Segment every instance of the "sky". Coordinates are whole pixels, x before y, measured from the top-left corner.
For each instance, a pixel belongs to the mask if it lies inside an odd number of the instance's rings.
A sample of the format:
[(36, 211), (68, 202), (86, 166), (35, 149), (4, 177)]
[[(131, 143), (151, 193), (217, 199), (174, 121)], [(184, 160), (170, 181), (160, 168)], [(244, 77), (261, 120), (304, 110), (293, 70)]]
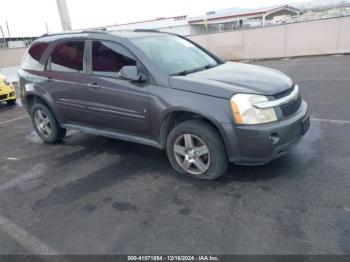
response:
[[(308, 0), (66, 0), (69, 10), (73, 29), (80, 29), (139, 21), (162, 17), (166, 17), (186, 15), (193, 16), (202, 15), (209, 11), (235, 7), (246, 8), (256, 8), (273, 5), (286, 4), (292, 2), (304, 2)], [(46, 23), (48, 28), (49, 32), (58, 32), (62, 30), (56, 4), (56, 0), (0, 0), (0, 4), (2, 12), (0, 16), (0, 24), (6, 38), (8, 35), (6, 20), (8, 24), (11, 37), (30, 36), (39, 36), (46, 33)]]

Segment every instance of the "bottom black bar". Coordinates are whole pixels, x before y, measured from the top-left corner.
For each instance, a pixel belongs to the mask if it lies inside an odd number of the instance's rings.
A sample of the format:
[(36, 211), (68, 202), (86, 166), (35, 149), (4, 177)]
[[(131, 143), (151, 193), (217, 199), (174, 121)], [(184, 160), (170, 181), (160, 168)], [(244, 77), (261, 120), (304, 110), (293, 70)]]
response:
[(145, 261), (154, 262), (171, 261), (175, 262), (178, 261), (195, 262), (199, 261), (218, 262), (286, 262), (350, 262), (350, 255), (312, 255), (308, 256), (300, 255), (0, 255), (0, 262), (41, 262), (39, 261), (48, 262), (111, 262), (128, 261)]

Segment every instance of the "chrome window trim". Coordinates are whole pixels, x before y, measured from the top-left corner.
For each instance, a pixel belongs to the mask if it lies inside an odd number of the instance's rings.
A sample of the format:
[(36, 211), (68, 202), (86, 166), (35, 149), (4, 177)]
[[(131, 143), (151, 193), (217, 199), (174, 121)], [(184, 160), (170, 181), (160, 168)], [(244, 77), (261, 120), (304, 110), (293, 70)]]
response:
[(288, 103), (294, 100), (297, 100), (299, 95), (299, 89), (298, 85), (295, 85), (294, 90), (288, 95), (279, 99), (270, 101), (264, 102), (255, 103), (253, 106), (259, 109), (263, 109), (277, 107)]

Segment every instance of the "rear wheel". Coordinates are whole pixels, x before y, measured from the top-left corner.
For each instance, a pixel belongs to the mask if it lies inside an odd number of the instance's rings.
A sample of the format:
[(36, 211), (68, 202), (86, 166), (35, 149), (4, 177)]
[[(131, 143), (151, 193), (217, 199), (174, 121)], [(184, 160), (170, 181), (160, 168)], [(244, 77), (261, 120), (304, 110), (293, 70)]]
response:
[(31, 110), (31, 116), (34, 128), (37, 133), (44, 142), (51, 143), (55, 143), (61, 141), (65, 137), (66, 133), (66, 129), (60, 127), (57, 121), (48, 107), (42, 104), (37, 103), (33, 106)]
[(221, 138), (215, 128), (203, 121), (195, 120), (190, 120), (181, 123), (175, 127), (170, 133), (167, 140), (167, 152), (169, 160), (174, 169), (180, 173), (201, 179), (208, 179), (212, 180), (217, 178), (225, 172), (228, 164), (226, 152)]
[(7, 104), (10, 105), (14, 105), (16, 103), (16, 99), (10, 99), (12, 100), (7, 100)]

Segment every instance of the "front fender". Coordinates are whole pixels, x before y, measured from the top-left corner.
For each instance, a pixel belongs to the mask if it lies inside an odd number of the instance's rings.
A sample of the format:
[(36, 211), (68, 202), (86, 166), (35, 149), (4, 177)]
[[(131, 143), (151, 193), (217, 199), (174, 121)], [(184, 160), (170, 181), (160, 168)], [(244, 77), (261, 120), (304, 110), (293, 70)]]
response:
[[(226, 146), (229, 140), (228, 136), (231, 136), (235, 134), (228, 134), (225, 128), (225, 124), (233, 125), (233, 117), (230, 105), (229, 100), (221, 98), (175, 89), (156, 86), (150, 86), (150, 115), (152, 116), (151, 123), (152, 135), (154, 139), (160, 143), (163, 147), (166, 139), (167, 128), (165, 128), (169, 122), (168, 116), (175, 112), (186, 112), (198, 115), (202, 117), (213, 124), (219, 132)], [(230, 155), (231, 148), (230, 147), (225, 147)]]
[[(227, 134), (224, 129), (222, 123), (221, 123), (216, 119), (209, 114), (204, 113), (206, 112), (194, 110), (190, 108), (182, 107), (171, 107), (164, 111), (162, 115), (161, 122), (161, 128), (160, 141), (162, 145), (162, 147), (165, 147), (166, 139), (165, 140), (165, 135), (164, 133), (166, 129), (165, 125), (168, 125), (169, 117), (170, 116), (177, 112), (184, 112), (192, 114), (197, 115), (210, 122), (218, 131), (220, 136), (221, 136), (226, 147), (228, 139)], [(226, 148), (228, 152), (232, 149)]]

